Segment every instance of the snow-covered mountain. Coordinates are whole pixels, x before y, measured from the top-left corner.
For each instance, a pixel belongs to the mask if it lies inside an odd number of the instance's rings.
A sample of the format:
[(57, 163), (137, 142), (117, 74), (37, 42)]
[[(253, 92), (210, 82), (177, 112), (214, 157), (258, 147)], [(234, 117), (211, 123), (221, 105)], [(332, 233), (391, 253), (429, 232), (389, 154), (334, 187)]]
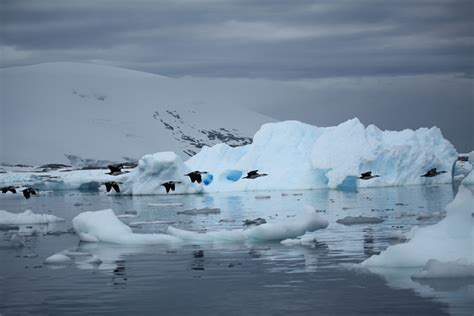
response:
[[(212, 145), (223, 142), (233, 146), (251, 143), (251, 138), (263, 123), (274, 120), (244, 108), (239, 104), (239, 96), (232, 93), (232, 87), (215, 86), (215, 80), (191, 78), (174, 79), (156, 75), (101, 65), (61, 62), (0, 69), (0, 100), (1, 106), (0, 125), (0, 162), (36, 164), (55, 162), (69, 162), (64, 155), (75, 155), (85, 158), (119, 161), (124, 157), (138, 159), (145, 154), (161, 151), (173, 151), (186, 158), (198, 152), (205, 145)], [(233, 85), (229, 82), (223, 85)]]

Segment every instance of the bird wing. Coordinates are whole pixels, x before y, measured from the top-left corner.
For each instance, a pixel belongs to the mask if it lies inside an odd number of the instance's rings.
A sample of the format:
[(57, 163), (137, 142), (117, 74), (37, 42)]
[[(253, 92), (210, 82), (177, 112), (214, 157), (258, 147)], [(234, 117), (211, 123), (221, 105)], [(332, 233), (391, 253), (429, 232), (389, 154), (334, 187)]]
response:
[(13, 187), (11, 187), (10, 190), (12, 193), (16, 194), (17, 192), (15, 188)]
[(171, 190), (174, 191), (175, 189), (175, 183), (171, 183), (170, 186)]
[(197, 173), (199, 174), (196, 174), (196, 180), (199, 184), (200, 183), (202, 182), (202, 178), (201, 174)]
[(22, 191), (25, 198), (28, 199), (30, 198), (30, 192), (26, 189), (25, 189)]
[(118, 184), (116, 183), (115, 182), (112, 186), (114, 190), (118, 193), (120, 193), (120, 189)]
[(367, 172), (361, 173), (361, 176), (364, 177), (371, 176), (371, 173), (373, 172), (369, 171)]
[(8, 188), (6, 187), (2, 187), (1, 189), (2, 193), (6, 193), (8, 190)]
[(109, 192), (110, 192), (110, 191), (112, 187), (112, 185), (108, 182), (105, 183), (106, 189), (106, 191)]
[(30, 188), (29, 191), (31, 194), (36, 195), (36, 191), (34, 189)]
[(170, 189), (170, 184), (168, 183), (162, 183), (164, 184), (160, 184), (165, 187), (167, 193), (169, 193)]

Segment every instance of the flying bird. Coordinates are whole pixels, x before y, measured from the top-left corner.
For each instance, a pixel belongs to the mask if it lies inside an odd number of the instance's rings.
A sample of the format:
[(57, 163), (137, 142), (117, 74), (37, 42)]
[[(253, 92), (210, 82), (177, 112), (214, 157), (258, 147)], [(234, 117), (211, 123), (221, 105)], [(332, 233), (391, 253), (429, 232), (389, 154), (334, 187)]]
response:
[(120, 193), (120, 189), (119, 184), (121, 184), (120, 182), (110, 181), (108, 182), (104, 182), (103, 184), (105, 185), (107, 193), (108, 192), (110, 192), (112, 188), (113, 188), (115, 192)]
[(197, 182), (197, 183), (201, 183), (202, 181), (202, 174), (206, 174), (209, 172), (203, 171), (194, 171), (185, 175), (185, 176), (189, 176), (192, 183)]
[(259, 177), (266, 176), (268, 175), (264, 173), (260, 174), (259, 175), (258, 170), (253, 170), (248, 172), (246, 177), (243, 177), (243, 179), (255, 179)]
[(124, 164), (111, 164), (113, 165), (108, 165), (108, 167), (110, 171), (111, 172), (105, 174), (114, 175), (119, 175), (123, 173), (122, 171), (123, 165)]
[(31, 195), (35, 195), (37, 194), (36, 190), (30, 187), (29, 188), (23, 189), (22, 192), (25, 198), (28, 199), (29, 199)]
[(420, 177), (434, 177), (439, 175), (443, 173), (446, 173), (446, 171), (439, 171), (438, 173), (437, 168), (432, 168), (423, 175)]
[(169, 193), (170, 189), (171, 191), (175, 191), (175, 185), (181, 183), (180, 181), (167, 181), (169, 182), (162, 183), (161, 186), (164, 186), (166, 190), (166, 193)]
[(370, 171), (368, 171), (360, 174), (362, 175), (358, 178), (364, 180), (368, 180), (373, 178), (380, 177), (380, 175), (372, 175), (372, 172)]
[(17, 193), (16, 188), (13, 186), (5, 186), (7, 187), (2, 187), (1, 189), (2, 193), (6, 193), (10, 191), (11, 192), (15, 194)]

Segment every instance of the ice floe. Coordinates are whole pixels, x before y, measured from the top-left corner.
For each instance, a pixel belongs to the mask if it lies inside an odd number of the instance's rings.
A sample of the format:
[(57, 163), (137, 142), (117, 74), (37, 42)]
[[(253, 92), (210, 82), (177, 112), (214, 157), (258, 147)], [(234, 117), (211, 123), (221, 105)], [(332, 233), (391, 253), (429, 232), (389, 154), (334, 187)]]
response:
[(429, 226), (419, 228), (410, 232), (412, 235), (409, 242), (388, 247), (388, 248), (379, 255), (375, 255), (366, 260), (362, 264), (363, 266), (404, 267), (421, 267), (426, 265), (429, 260), (433, 259), (444, 262), (452, 262), (462, 259), (471, 264), (474, 263), (474, 249), (473, 245), (474, 235), (474, 219), (472, 215), (474, 202), (474, 197), (472, 192), (466, 187), (461, 185), (455, 198), (446, 208), (446, 217), (436, 224)]
[(47, 214), (40, 214), (34, 213), (30, 210), (26, 210), (22, 213), (13, 213), (2, 210), (0, 210), (0, 224), (4, 225), (27, 224), (45, 224), (64, 221), (64, 219), (58, 217), (53, 215)]
[(412, 278), (419, 279), (430, 279), (463, 278), (474, 278), (474, 264), (469, 263), (465, 260), (460, 260), (452, 262), (442, 262), (434, 259), (430, 259), (425, 265), (422, 270), (412, 275)]

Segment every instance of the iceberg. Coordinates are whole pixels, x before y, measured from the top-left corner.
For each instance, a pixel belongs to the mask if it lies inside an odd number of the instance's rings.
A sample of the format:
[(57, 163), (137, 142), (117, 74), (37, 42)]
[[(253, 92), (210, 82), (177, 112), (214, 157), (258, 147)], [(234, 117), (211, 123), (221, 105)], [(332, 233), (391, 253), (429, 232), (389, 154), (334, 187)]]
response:
[(81, 241), (88, 242), (104, 242), (125, 245), (152, 244), (164, 244), (169, 245), (185, 243), (189, 243), (193, 244), (202, 242), (206, 243), (215, 242), (219, 243), (226, 242), (234, 243), (268, 241), (279, 241), (290, 238), (295, 238), (308, 232), (311, 232), (328, 227), (328, 222), (317, 214), (314, 209), (306, 209), (304, 215), (293, 222), (275, 223), (268, 223), (247, 229), (236, 229), (227, 231), (221, 230), (202, 233), (179, 229), (171, 226), (168, 227), (167, 234), (144, 234), (134, 233), (131, 228), (120, 221), (111, 209), (107, 209), (99, 211), (82, 213), (73, 218), (72, 222), (75, 230)]
[(426, 265), (429, 260), (437, 260), (443, 262), (451, 262), (462, 260), (469, 264), (474, 264), (474, 222), (473, 213), (474, 198), (473, 194), (469, 189), (462, 185), (459, 190), (455, 198), (446, 208), (446, 217), (435, 225), (418, 228), (413, 234), (408, 242), (403, 244), (399, 244), (389, 247), (379, 255), (373, 255), (362, 263), (363, 266), (370, 267), (421, 267)]
[(75, 230), (81, 241), (88, 242), (105, 242), (109, 243), (130, 245), (139, 244), (168, 244), (181, 243), (180, 239), (170, 235), (164, 234), (141, 234), (133, 233), (132, 229), (120, 221), (111, 209), (107, 209), (105, 210), (91, 212), (91, 211), (82, 213), (73, 218), (72, 222)]
[(322, 218), (311, 208), (306, 208), (303, 216), (294, 222), (274, 223), (266, 223), (246, 229), (239, 229), (212, 231), (203, 233), (184, 230), (169, 226), (167, 232), (172, 235), (187, 241), (194, 242), (203, 242), (208, 243), (212, 242), (223, 243), (238, 243), (253, 242), (276, 241), (280, 241), (297, 237), (303, 235), (307, 232), (312, 232), (317, 230), (326, 228), (328, 225), (328, 221)]
[(174, 191), (170, 191), (169, 194), (195, 193), (199, 193), (203, 191), (203, 186), (196, 183), (191, 183), (185, 175), (191, 170), (185, 165), (180, 156), (172, 152), (160, 152), (154, 154), (146, 155), (140, 160), (137, 167), (130, 174), (123, 186), (122, 192), (125, 194), (140, 195), (144, 195), (167, 194), (165, 189), (162, 184), (169, 181), (179, 181)]
[(2, 210), (0, 210), (0, 225), (11, 225), (18, 224), (16, 225), (31, 224), (45, 224), (64, 221), (64, 219), (58, 217), (53, 215), (45, 214), (40, 214), (34, 213), (30, 210), (26, 210), (22, 213), (13, 213)]
[[(295, 121), (287, 121), (264, 124), (255, 135), (252, 144), (239, 147), (231, 147), (225, 144), (220, 144), (205, 148), (185, 162), (171, 152), (144, 156), (140, 161), (138, 170), (130, 175), (126, 184), (129, 188), (128, 194), (165, 194), (164, 188), (159, 188), (160, 183), (170, 180), (182, 180), (183, 184), (177, 186), (176, 193), (272, 190), (301, 190), (325, 188), (345, 190), (355, 190), (359, 187), (371, 187), (451, 183), (453, 167), (458, 155), (452, 144), (444, 138), (439, 128), (421, 128), (416, 130), (390, 131), (382, 131), (373, 125), (365, 127), (356, 117), (337, 126), (329, 127), (318, 127)], [(193, 170), (208, 171), (212, 176), (212, 180), (201, 184), (192, 184), (182, 175)], [(258, 169), (269, 176), (252, 179), (242, 179), (247, 172)], [(433, 168), (447, 172), (432, 178), (421, 177), (425, 172)], [(370, 170), (381, 177), (360, 181), (359, 174)]]

